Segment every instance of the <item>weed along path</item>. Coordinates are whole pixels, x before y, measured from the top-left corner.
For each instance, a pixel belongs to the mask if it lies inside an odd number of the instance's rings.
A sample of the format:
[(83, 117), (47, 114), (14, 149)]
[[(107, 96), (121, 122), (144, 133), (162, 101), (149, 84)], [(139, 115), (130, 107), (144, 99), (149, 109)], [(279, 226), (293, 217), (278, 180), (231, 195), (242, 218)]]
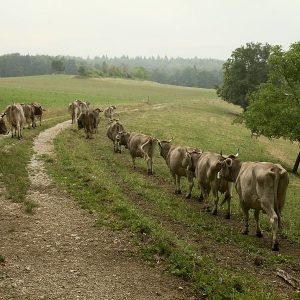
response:
[(70, 121), (66, 121), (44, 131), (35, 138), (33, 147), (34, 153), (28, 166), (30, 185), (26, 198), (27, 205), (36, 206), (33, 214), (25, 214), (20, 204), (13, 203), (9, 200), (4, 198), (4, 191), (0, 190), (0, 252), (1, 256), (0, 269), (0, 299), (113, 299), (117, 300), (130, 299), (202, 299), (192, 293), (185, 282), (173, 276), (163, 273), (160, 266), (153, 267), (138, 258), (130, 237), (122, 232), (113, 232), (108, 229), (94, 227), (95, 217), (79, 207), (73, 199), (66, 193), (56, 188), (45, 170), (41, 155), (53, 155), (53, 140), (60, 131), (70, 126)]

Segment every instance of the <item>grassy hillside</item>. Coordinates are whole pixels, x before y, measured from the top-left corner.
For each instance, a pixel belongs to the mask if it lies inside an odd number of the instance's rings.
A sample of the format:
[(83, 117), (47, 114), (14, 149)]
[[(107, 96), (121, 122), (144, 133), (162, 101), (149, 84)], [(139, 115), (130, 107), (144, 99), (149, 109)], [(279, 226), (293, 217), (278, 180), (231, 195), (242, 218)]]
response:
[[(233, 218), (229, 221), (224, 219), (224, 213), (222, 208), (217, 218), (201, 211), (201, 206), (195, 199), (199, 192), (194, 188), (193, 199), (188, 201), (182, 196), (173, 195), (174, 187), (165, 163), (157, 151), (155, 155), (154, 176), (147, 176), (145, 162), (141, 159), (137, 161), (137, 171), (132, 170), (130, 157), (126, 149), (122, 155), (112, 154), (112, 145), (105, 135), (106, 122), (102, 120), (100, 124), (100, 130), (93, 140), (86, 140), (83, 133), (74, 127), (62, 133), (56, 140), (57, 159), (47, 158), (49, 169), (56, 182), (68, 190), (78, 201), (82, 207), (97, 215), (99, 226), (110, 226), (116, 229), (130, 230), (146, 258), (165, 261), (172, 273), (191, 280), (196, 287), (216, 299), (272, 299), (292, 297), (292, 291), (283, 289), (275, 282), (274, 271), (277, 266), (286, 267), (291, 262), (300, 260), (300, 229), (299, 210), (300, 178), (291, 174), (286, 204), (283, 213), (285, 239), (281, 238), (282, 250), (280, 254), (270, 251), (271, 238), (268, 220), (265, 215), (261, 216), (265, 237), (259, 240), (253, 236), (255, 231), (253, 218), (251, 218), (251, 235), (245, 237), (240, 234), (242, 227), (242, 218), (235, 192), (233, 202)], [(77, 98), (87, 99), (95, 106), (104, 106), (109, 103), (117, 105), (120, 118), (128, 131), (136, 131), (146, 133), (161, 139), (172, 139), (176, 144), (193, 146), (208, 150), (226, 153), (235, 152), (239, 147), (241, 160), (264, 161), (279, 162), (290, 170), (299, 147), (283, 140), (251, 139), (249, 131), (239, 124), (231, 124), (241, 109), (217, 99), (214, 91), (210, 90), (167, 86), (148, 82), (114, 79), (86, 79), (64, 76), (43, 76), (39, 77), (13, 78), (0, 79), (0, 111), (13, 100), (23, 102), (39, 101), (47, 108), (46, 119), (60, 114), (62, 119), (66, 118), (66, 107), (69, 102)], [(2, 178), (9, 187), (15, 169), (24, 170), (17, 176), (26, 182), (26, 162), (30, 156), (30, 147), (33, 137), (39, 132), (25, 130), (25, 139), (21, 142), (9, 139), (0, 139), (0, 146), (3, 152), (1, 158), (6, 164), (1, 163)], [(20, 149), (20, 144), (25, 155), (22, 164), (15, 166), (14, 171), (9, 167), (9, 163)], [(261, 269), (254, 266), (253, 259), (258, 255), (264, 259)], [(26, 191), (26, 183), (18, 193), (19, 197)], [(17, 186), (11, 186), (9, 191), (12, 196)], [(182, 180), (184, 192), (187, 187), (186, 180)], [(51, 126), (53, 119), (43, 126)], [(262, 269), (266, 276), (260, 275)]]

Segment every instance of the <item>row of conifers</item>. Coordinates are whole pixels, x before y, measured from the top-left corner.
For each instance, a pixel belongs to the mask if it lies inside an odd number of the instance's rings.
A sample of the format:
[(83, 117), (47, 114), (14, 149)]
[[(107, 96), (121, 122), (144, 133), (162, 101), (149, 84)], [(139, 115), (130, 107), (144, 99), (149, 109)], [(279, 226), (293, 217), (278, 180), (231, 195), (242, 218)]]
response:
[(89, 109), (89, 103), (81, 100), (76, 100), (69, 105), (69, 111), (72, 117), (72, 124), (77, 119), (78, 129), (84, 128), (87, 138), (91, 138), (93, 133), (97, 132), (99, 121), (99, 113), (104, 111), (104, 115), (108, 120), (107, 136), (113, 143), (113, 151), (121, 153), (121, 145), (130, 151), (134, 169), (136, 156), (146, 159), (148, 175), (153, 173), (153, 156), (157, 143), (160, 150), (160, 154), (165, 160), (175, 183), (175, 194), (181, 194), (180, 177), (188, 177), (189, 187), (185, 198), (190, 198), (195, 179), (201, 193), (199, 200), (204, 201), (204, 209), (210, 212), (209, 195), (211, 191), (214, 199), (212, 214), (216, 215), (218, 210), (219, 193), (224, 194), (223, 202), (227, 202), (226, 218), (230, 218), (231, 210), (232, 187), (234, 182), (244, 216), (244, 227), (243, 234), (249, 234), (249, 210), (253, 208), (256, 225), (256, 237), (262, 237), (259, 217), (261, 210), (269, 216), (272, 229), (272, 250), (279, 251), (278, 233), (281, 223), (281, 212), (284, 205), (289, 179), (287, 171), (279, 164), (268, 162), (243, 162), (238, 159), (239, 151), (235, 154), (227, 155), (201, 150), (193, 147), (173, 145), (171, 140), (163, 140), (137, 132), (126, 132), (121, 122), (114, 118), (116, 107), (111, 105), (103, 110), (98, 108), (93, 110)]

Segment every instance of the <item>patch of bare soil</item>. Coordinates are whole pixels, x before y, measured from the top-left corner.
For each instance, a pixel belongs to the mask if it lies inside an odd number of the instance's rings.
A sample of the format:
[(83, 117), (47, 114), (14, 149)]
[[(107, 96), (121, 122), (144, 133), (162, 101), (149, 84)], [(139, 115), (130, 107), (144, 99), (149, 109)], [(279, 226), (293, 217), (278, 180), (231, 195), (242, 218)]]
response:
[(107, 229), (94, 227), (95, 221), (94, 217), (78, 207), (76, 203), (68, 194), (57, 189), (46, 172), (43, 163), (38, 157), (43, 154), (53, 154), (53, 146), (52, 141), (59, 132), (72, 124), (68, 121), (44, 131), (34, 141), (34, 154), (28, 167), (31, 185), (26, 198), (38, 204), (34, 215), (26, 215), (20, 204), (13, 203), (4, 197), (4, 187), (0, 191), (0, 254), (5, 258), (5, 262), (0, 264), (0, 299), (113, 299), (117, 300), (130, 299), (200, 299), (191, 290), (186, 282), (167, 274), (163, 273), (160, 267), (153, 267), (142, 261), (137, 257), (135, 248), (131, 243), (130, 236), (121, 232), (112, 232)]

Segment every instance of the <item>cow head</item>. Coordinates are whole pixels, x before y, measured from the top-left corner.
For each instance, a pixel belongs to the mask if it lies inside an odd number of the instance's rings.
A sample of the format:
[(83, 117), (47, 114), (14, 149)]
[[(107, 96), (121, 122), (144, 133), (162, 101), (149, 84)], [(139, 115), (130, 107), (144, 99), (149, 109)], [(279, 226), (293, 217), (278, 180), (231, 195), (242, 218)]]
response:
[(120, 131), (116, 136), (116, 142), (117, 148), (120, 152), (120, 148), (122, 145), (126, 147), (124, 148), (128, 148), (128, 147), (127, 143), (128, 139), (130, 133), (128, 133), (124, 131)]
[(237, 158), (239, 154), (239, 149), (238, 152), (234, 155), (223, 156), (221, 151), (221, 156), (218, 162), (220, 169), (217, 174), (217, 178), (219, 179), (223, 178), (229, 181), (230, 181), (234, 182), (237, 174), (237, 170), (240, 163), (239, 160), (235, 159)]
[(42, 115), (43, 113), (43, 111), (45, 111), (39, 103), (31, 103), (32, 108), (33, 106), (34, 115)]
[(97, 109), (94, 109), (94, 111), (98, 116), (99, 114), (99, 113), (103, 111), (103, 110), (99, 108), (95, 108)]
[(187, 148), (186, 149), (186, 156), (183, 160), (183, 164), (186, 168), (187, 171), (191, 172), (195, 172), (196, 166), (199, 159), (203, 151), (199, 149)]
[(5, 115), (5, 113), (1, 115), (0, 118), (0, 134), (8, 134), (8, 132), (7, 127), (3, 118)]
[(160, 155), (165, 159), (166, 159), (170, 149), (172, 145), (171, 142), (173, 139), (172, 137), (169, 141), (163, 140), (161, 140), (157, 139), (158, 144), (160, 148)]

